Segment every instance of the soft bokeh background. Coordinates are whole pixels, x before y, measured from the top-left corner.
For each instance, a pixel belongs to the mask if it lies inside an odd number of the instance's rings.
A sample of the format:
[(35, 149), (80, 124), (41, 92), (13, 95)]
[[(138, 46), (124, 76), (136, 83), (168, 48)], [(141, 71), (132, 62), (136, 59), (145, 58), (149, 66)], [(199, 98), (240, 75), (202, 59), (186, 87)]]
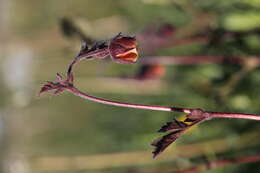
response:
[[(201, 163), (206, 159), (211, 160), (224, 157), (234, 157), (250, 155), (254, 155), (260, 152), (260, 126), (258, 122), (243, 120), (213, 120), (201, 125), (182, 137), (154, 161), (151, 153), (153, 149), (149, 144), (160, 135), (155, 132), (167, 121), (171, 120), (176, 115), (171, 113), (113, 107), (90, 102), (66, 93), (56, 97), (48, 95), (37, 97), (40, 86), (47, 80), (53, 80), (56, 72), (64, 73), (70, 60), (78, 53), (81, 42), (78, 38), (65, 36), (60, 28), (61, 20), (65, 17), (69, 18), (86, 34), (97, 40), (109, 39), (120, 31), (133, 35), (140, 32), (149, 25), (155, 27), (162, 23), (168, 23), (174, 25), (185, 36), (202, 30), (207, 27), (223, 30), (240, 32), (249, 31), (260, 27), (260, 0), (199, 0), (195, 1), (189, 0), (178, 1), (170, 0), (77, 0), (70, 1), (57, 0), (0, 0), (0, 106), (0, 152), (1, 172), (16, 173), (81, 173), (85, 172), (98, 173), (116, 172), (121, 173), (168, 172), (189, 167)], [(228, 96), (218, 100), (223, 88), (228, 87), (233, 75), (241, 71), (244, 67), (226, 64), (220, 65), (166, 66), (167, 74), (160, 79), (143, 81), (119, 78), (123, 76), (133, 76), (141, 64), (125, 65), (116, 64), (110, 61), (84, 61), (76, 68), (76, 85), (82, 90), (101, 97), (133, 103), (164, 105), (171, 105), (194, 108), (200, 107), (208, 110), (237, 112), (260, 113), (260, 69), (256, 68), (242, 73), (244, 74), (230, 89)], [(256, 34), (248, 34), (237, 40), (229, 40), (211, 47), (204, 42), (158, 49), (152, 53), (140, 50), (141, 56), (147, 55), (239, 55), (246, 58), (260, 53), (260, 36)], [(235, 165), (211, 170), (207, 172), (260, 172), (260, 163), (252, 163), (243, 165)]]

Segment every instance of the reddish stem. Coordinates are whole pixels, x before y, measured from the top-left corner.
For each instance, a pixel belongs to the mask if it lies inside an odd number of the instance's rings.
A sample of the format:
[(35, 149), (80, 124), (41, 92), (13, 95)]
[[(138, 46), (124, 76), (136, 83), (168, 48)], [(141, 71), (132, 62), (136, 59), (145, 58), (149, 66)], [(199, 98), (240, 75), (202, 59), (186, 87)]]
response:
[[(75, 95), (88, 100), (99, 103), (116, 106), (123, 107), (138, 109), (154, 110), (159, 111), (163, 111), (174, 112), (172, 111), (182, 112), (196, 116), (199, 118), (204, 118), (208, 119), (213, 118), (234, 118), (243, 119), (256, 120), (260, 120), (260, 115), (252, 114), (236, 113), (208, 112), (204, 111), (200, 109), (192, 109), (175, 107), (165, 106), (150, 105), (138, 104), (134, 104), (123, 102), (114, 101), (96, 97), (89, 95), (81, 91), (74, 87), (69, 86), (65, 88), (65, 89)], [(201, 111), (198, 115), (197, 110)]]
[(224, 113), (220, 112), (213, 112), (209, 113), (209, 118), (234, 118), (243, 119), (256, 120), (260, 120), (260, 115), (252, 114), (235, 113), (226, 113), (222, 112)]
[(108, 54), (109, 56), (109, 52), (108, 47), (104, 47), (103, 49), (99, 49), (87, 52), (81, 55), (76, 56), (69, 65), (67, 72), (67, 76), (70, 76), (72, 72), (73, 66), (80, 62), (81, 60), (86, 59), (92, 59), (97, 57), (98, 55), (102, 57), (102, 58), (107, 56)]
[(74, 87), (68, 87), (67, 90), (75, 95), (88, 100), (99, 103), (116, 106), (123, 107), (125, 107), (139, 109), (153, 110), (160, 111), (170, 111), (168, 112), (174, 111), (188, 113), (192, 112), (191, 111), (190, 109), (184, 108), (173, 107), (163, 106), (150, 105), (138, 104), (130, 104), (130, 103), (114, 101), (100, 98), (92, 96), (82, 92), (76, 88)]
[(201, 165), (184, 170), (180, 171), (176, 171), (172, 173), (194, 173), (200, 171), (202, 171), (213, 168), (221, 167), (233, 164), (242, 163), (249, 163), (256, 162), (260, 161), (260, 155), (255, 155), (257, 156), (252, 156), (244, 157), (233, 159), (227, 159), (215, 161), (207, 163), (208, 164)]

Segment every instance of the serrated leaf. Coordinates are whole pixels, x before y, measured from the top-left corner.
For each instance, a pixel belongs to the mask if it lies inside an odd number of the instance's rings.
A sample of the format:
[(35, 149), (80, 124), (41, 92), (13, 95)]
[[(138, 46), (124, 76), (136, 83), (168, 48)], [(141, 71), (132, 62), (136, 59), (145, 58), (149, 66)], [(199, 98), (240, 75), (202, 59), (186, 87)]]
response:
[(180, 130), (185, 128), (188, 127), (188, 123), (187, 125), (186, 123), (181, 121), (177, 121), (175, 118), (172, 122), (167, 122), (166, 125), (162, 126), (160, 130), (157, 132), (165, 132), (173, 130)]
[(152, 143), (151, 145), (155, 146), (155, 150), (153, 152), (153, 158), (155, 158), (158, 154), (162, 152), (172, 143), (179, 137), (182, 131), (183, 130), (177, 130), (157, 139), (153, 142)]

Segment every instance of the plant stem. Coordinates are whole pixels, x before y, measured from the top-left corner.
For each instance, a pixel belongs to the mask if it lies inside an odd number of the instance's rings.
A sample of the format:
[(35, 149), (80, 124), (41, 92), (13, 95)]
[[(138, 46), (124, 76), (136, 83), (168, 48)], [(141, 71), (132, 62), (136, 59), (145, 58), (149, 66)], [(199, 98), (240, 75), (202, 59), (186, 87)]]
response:
[[(138, 104), (134, 104), (123, 102), (116, 101), (110, 100), (105, 99), (92, 96), (85, 93), (81, 91), (74, 87), (66, 87), (66, 90), (77, 96), (81, 97), (81, 98), (89, 100), (95, 102), (109, 105), (123, 107), (138, 109), (152, 110), (161, 111), (165, 111), (172, 112), (176, 111), (177, 112), (181, 112), (189, 114), (192, 114), (196, 109), (181, 108), (177, 107), (164, 106), (152, 105)], [(207, 111), (203, 112), (203, 115), (206, 115), (205, 119), (206, 118), (232, 118), (243, 119), (256, 120), (260, 120), (260, 115), (253, 114), (235, 113), (215, 112), (205, 112)]]
[(236, 113), (232, 113), (216, 112), (213, 112), (209, 113), (209, 118), (232, 118), (243, 119), (256, 120), (260, 120), (260, 115), (252, 114)]
[(76, 56), (71, 62), (68, 67), (67, 73), (67, 77), (68, 75), (69, 77), (72, 72), (73, 66), (80, 62), (81, 60), (86, 59), (93, 59), (97, 57), (97, 56), (101, 56), (102, 58), (107, 56), (109, 53), (108, 47), (104, 47), (103, 49), (99, 49), (87, 52), (84, 54)]
[(172, 173), (193, 173), (203, 171), (214, 168), (221, 167), (233, 164), (243, 163), (247, 163), (258, 162), (260, 161), (260, 155), (255, 155), (257, 156), (251, 156), (238, 158), (232, 159), (219, 160), (211, 162), (190, 168), (185, 170), (180, 171), (176, 171)]
[(220, 88), (219, 87), (219, 92), (220, 100), (221, 102), (225, 102), (228, 97), (232, 91), (241, 80), (247, 76), (247, 74), (254, 70), (257, 66), (259, 66), (260, 61), (260, 57), (256, 57), (254, 58), (250, 58), (244, 59), (244, 63), (241, 69), (237, 72), (232, 75), (225, 85)]
[(123, 107), (138, 109), (154, 110), (159, 111), (166, 111), (170, 112), (174, 111), (187, 113), (191, 113), (191, 109), (174, 107), (164, 106), (150, 105), (138, 104), (134, 104), (123, 102), (114, 101), (100, 98), (92, 96), (82, 92), (81, 91), (74, 87), (67, 87), (66, 90), (74, 94), (75, 95), (88, 100), (99, 103), (116, 106)]

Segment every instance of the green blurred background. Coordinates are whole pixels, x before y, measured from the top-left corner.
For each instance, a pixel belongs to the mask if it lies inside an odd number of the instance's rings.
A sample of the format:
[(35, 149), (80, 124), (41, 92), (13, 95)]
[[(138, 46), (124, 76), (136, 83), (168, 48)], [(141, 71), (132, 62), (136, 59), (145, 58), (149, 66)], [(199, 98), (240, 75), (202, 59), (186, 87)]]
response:
[[(189, 44), (158, 49), (151, 53), (140, 50), (140, 58), (145, 55), (233, 55), (249, 58), (260, 53), (260, 35), (251, 31), (260, 27), (260, 0), (181, 0), (75, 0), (71, 1), (53, 0), (36, 1), (32, 0), (0, 0), (0, 58), (1, 66), (0, 81), (1, 85), (0, 96), (0, 150), (1, 172), (20, 173), (81, 173), (85, 172), (98, 173), (118, 173), (169, 172), (190, 167), (199, 163), (203, 163), (203, 159), (212, 160), (221, 158), (254, 155), (260, 152), (260, 127), (259, 122), (244, 120), (214, 120), (204, 123), (179, 139), (156, 159), (152, 159), (152, 148), (149, 144), (161, 134), (155, 133), (164, 123), (181, 114), (131, 109), (108, 106), (90, 102), (66, 93), (56, 97), (46, 94), (39, 98), (37, 94), (42, 84), (47, 80), (54, 80), (56, 72), (64, 73), (69, 62), (78, 53), (81, 42), (78, 38), (64, 35), (61, 29), (61, 20), (66, 17), (73, 21), (85, 34), (96, 40), (102, 40), (110, 38), (120, 31), (132, 35), (142, 32), (147, 26), (157, 27), (164, 23), (170, 24), (182, 32), (179, 37), (184, 37), (202, 31), (206, 28), (211, 28), (215, 31), (212, 35), (218, 37), (217, 33), (226, 31), (231, 32), (250, 32), (236, 39), (229, 39), (210, 45), (206, 42)], [(131, 80), (121, 77), (135, 75), (141, 64), (123, 65), (107, 61), (95, 60), (97, 61), (83, 61), (76, 69), (76, 86), (82, 90), (100, 97), (133, 103), (165, 105), (194, 108), (200, 107), (207, 110), (237, 112), (260, 113), (260, 68), (256, 67), (247, 71), (242, 65), (219, 64), (166, 66), (166, 75), (157, 80)], [(210, 170), (206, 172), (260, 172), (260, 163), (243, 164)], [(239, 76), (237, 81), (231, 84), (235, 74)], [(226, 87), (229, 94), (221, 94)]]

